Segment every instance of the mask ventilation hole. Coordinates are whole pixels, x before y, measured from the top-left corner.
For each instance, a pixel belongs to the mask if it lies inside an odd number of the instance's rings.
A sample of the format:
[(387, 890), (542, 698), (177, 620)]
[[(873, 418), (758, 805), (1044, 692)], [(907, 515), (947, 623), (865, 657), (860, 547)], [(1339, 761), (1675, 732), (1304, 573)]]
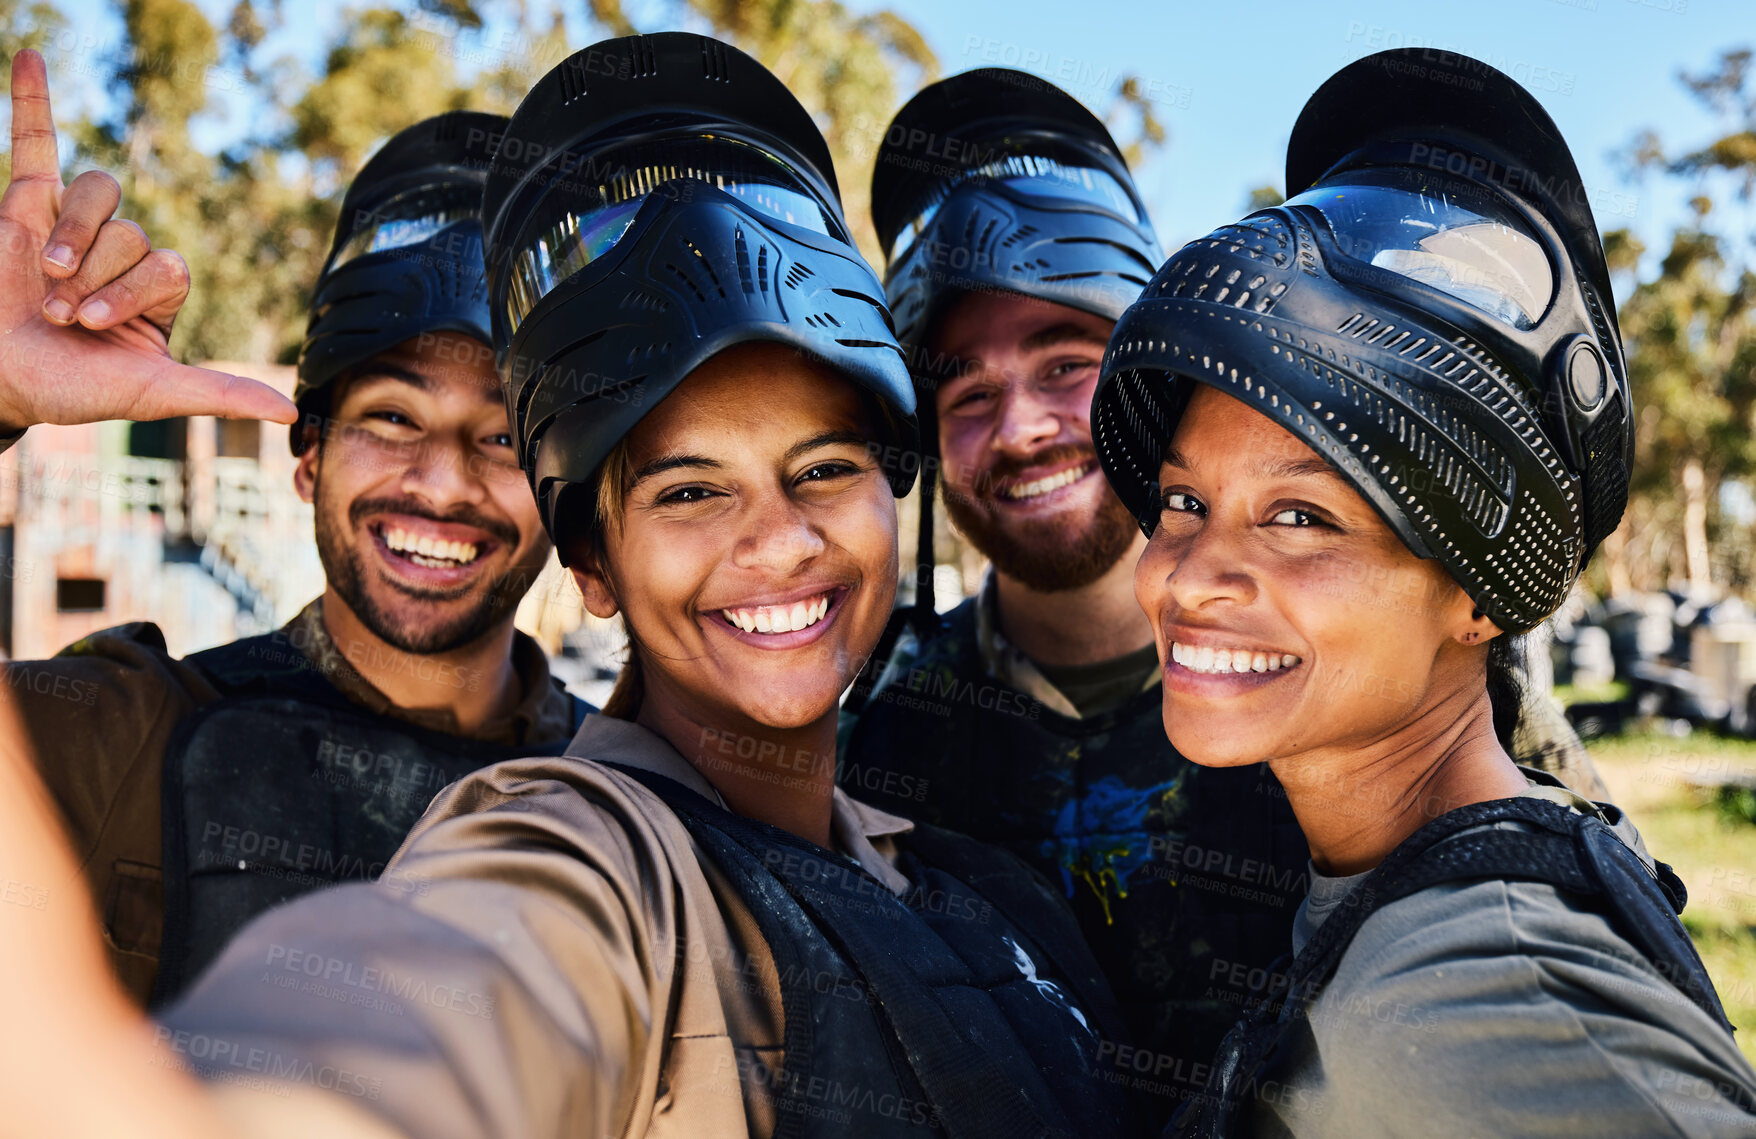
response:
[(651, 360), (655, 356), (663, 357), (669, 354), (671, 347), (671, 342), (667, 341), (661, 344), (649, 343), (643, 346), (638, 345), (630, 347), (626, 359), (626, 364), (632, 366), (638, 362)]
[(1581, 442), (1586, 457), (1585, 486), (1585, 534), (1587, 549), (1594, 548), (1615, 529), (1626, 506), (1629, 474), (1624, 461), (1623, 448), (1625, 413), (1620, 392), (1610, 395), (1596, 419), (1582, 435)]
[(784, 282), (788, 287), (796, 290), (806, 280), (816, 274), (806, 266), (796, 261), (789, 266), (784, 278)]
[(619, 303), (619, 307), (625, 310), (660, 312), (667, 311), (669, 306), (665, 299), (641, 289), (632, 289), (624, 293)]
[(683, 267), (671, 262), (666, 262), (666, 268), (689, 284), (701, 301), (706, 302), (709, 289), (717, 294), (720, 299), (726, 299), (726, 293), (720, 280), (709, 259), (693, 241), (686, 237), (679, 237), (679, 244), (684, 250)]
[(672, 262), (667, 261), (664, 265), (666, 269), (684, 283), (695, 295), (698, 300), (705, 303), (708, 297), (702, 290), (696, 280), (689, 274)]
[(1027, 224), (1018, 227), (999, 243), (1001, 248), (1008, 248), (1025, 240), (1038, 232), (1038, 227)]
[(739, 226), (734, 233), (736, 258), (741, 284), (745, 294), (752, 295), (759, 291), (766, 295), (769, 290), (769, 248), (766, 242), (758, 242), (753, 265), (748, 242), (744, 231)]
[(643, 35), (634, 37), (631, 47), (630, 71), (629, 78), (646, 78), (655, 77), (658, 73), (655, 53), (648, 38)]
[(727, 58), (724, 45), (714, 40), (704, 39), (702, 46), (702, 64), (704, 77), (712, 81), (729, 82)]
[(585, 71), (586, 59), (576, 57), (569, 59), (562, 64), (560, 70), (560, 80), (564, 105), (570, 105), (587, 94), (587, 86), (585, 80)]

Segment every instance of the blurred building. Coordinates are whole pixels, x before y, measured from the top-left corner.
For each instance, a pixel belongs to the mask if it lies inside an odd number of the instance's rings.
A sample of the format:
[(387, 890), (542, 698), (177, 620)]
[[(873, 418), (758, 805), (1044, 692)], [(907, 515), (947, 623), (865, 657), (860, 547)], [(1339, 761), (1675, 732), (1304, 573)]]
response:
[[(324, 577), (314, 541), (312, 508), (297, 497), (285, 427), (276, 424), (194, 417), (144, 423), (114, 422), (75, 426), (39, 425), (0, 458), (0, 653), (10, 660), (49, 657), (87, 634), (131, 620), (158, 623), (173, 654), (178, 656), (278, 627), (324, 590)], [(605, 694), (620, 658), (620, 623), (598, 621), (585, 612), (571, 579), (554, 560), (520, 607), (517, 623), (557, 658), (557, 671), (588, 699)], [(292, 367), (217, 361), (215, 368), (261, 380), (290, 395), (295, 378)]]
[[(0, 459), (0, 649), (13, 660), (48, 656), (88, 633), (134, 619), (160, 624), (171, 650), (178, 655), (276, 627), (322, 590), (323, 576), (312, 536), (312, 507), (300, 501), (292, 486), (293, 457), (279, 425), (194, 417), (144, 423), (114, 422), (66, 427), (40, 424)], [(290, 394), (293, 368), (218, 362), (219, 369), (255, 377)]]

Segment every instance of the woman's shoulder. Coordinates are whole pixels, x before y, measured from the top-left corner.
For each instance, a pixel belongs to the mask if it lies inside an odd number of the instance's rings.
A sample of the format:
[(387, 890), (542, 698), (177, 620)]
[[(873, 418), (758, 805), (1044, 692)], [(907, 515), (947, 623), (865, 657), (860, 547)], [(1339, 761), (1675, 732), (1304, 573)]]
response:
[[(1616, 994), (1611, 1004), (1630, 1004), (1639, 1008), (1684, 1006), (1705, 1019), (1705, 1015), (1666, 977), (1666, 964), (1654, 962), (1624, 934), (1627, 912), (1644, 904), (1655, 909), (1646, 919), (1675, 923), (1675, 916), (1651, 899), (1633, 900), (1574, 892), (1555, 879), (1494, 876), (1441, 881), (1375, 906), (1354, 935), (1340, 961), (1331, 986), (1338, 993), (1365, 992), (1414, 981), (1436, 1001), (1481, 1001), (1491, 992), (1531, 1007), (1546, 1002), (1603, 1004), (1605, 992)], [(1629, 865), (1653, 866), (1638, 835), (1619, 813), (1599, 816), (1624, 847)], [(1447, 844), (1479, 843), (1485, 831), (1536, 831), (1531, 823), (1508, 820), (1459, 831), (1434, 848), (1438, 855)], [(1586, 801), (1564, 802), (1569, 793), (1534, 786), (1529, 798), (1555, 802), (1583, 815), (1593, 806)]]
[(1329, 1087), (1396, 1088), (1409, 1123), (1455, 1110), (1471, 1121), (1467, 1134), (1509, 1133), (1540, 1119), (1570, 1119), (1586, 1133), (1720, 1134), (1712, 1118), (1736, 1130), (1756, 1123), (1734, 1104), (1738, 1095), (1756, 1092), (1756, 1076), (1726, 1033), (1623, 934), (1605, 907), (1547, 882), (1484, 879), (1434, 885), (1378, 907), (1361, 925), (1328, 985), (1310, 1009), (1310, 1028)]

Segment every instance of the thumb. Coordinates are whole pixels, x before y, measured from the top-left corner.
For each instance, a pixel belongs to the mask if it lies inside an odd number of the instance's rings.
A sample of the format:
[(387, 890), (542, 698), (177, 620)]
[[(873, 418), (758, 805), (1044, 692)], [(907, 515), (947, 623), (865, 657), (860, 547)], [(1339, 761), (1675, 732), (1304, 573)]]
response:
[(129, 419), (146, 420), (195, 415), (206, 415), (235, 419), (256, 419), (291, 425), (298, 420), (298, 412), (292, 400), (269, 385), (247, 377), (167, 361), (158, 368)]

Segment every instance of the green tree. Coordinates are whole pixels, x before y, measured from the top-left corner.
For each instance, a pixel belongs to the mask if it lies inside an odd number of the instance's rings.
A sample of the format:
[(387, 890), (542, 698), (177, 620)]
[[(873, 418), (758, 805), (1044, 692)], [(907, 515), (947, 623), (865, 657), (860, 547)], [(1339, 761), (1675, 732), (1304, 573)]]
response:
[[(1730, 237), (1716, 228), (1710, 186), (1729, 180), (1746, 199), (1756, 185), (1756, 88), (1748, 49), (1724, 52), (1714, 68), (1701, 76), (1682, 74), (1681, 81), (1703, 104), (1720, 115), (1725, 132), (1705, 147), (1668, 159), (1660, 139), (1649, 131), (1635, 141), (1634, 164), (1698, 183), (1691, 220), (1673, 234), (1657, 276), (1634, 289), (1620, 310), (1635, 410), (1635, 461), (1629, 513), (1621, 531), (1607, 546), (1611, 584), (1653, 588), (1684, 576), (1695, 586), (1747, 584), (1750, 576), (1748, 535), (1736, 534), (1718, 515), (1723, 482), (1756, 474), (1756, 280), (1747, 239)], [(1642, 247), (1624, 231), (1605, 236), (1612, 269), (1626, 270), (1638, 262)]]

